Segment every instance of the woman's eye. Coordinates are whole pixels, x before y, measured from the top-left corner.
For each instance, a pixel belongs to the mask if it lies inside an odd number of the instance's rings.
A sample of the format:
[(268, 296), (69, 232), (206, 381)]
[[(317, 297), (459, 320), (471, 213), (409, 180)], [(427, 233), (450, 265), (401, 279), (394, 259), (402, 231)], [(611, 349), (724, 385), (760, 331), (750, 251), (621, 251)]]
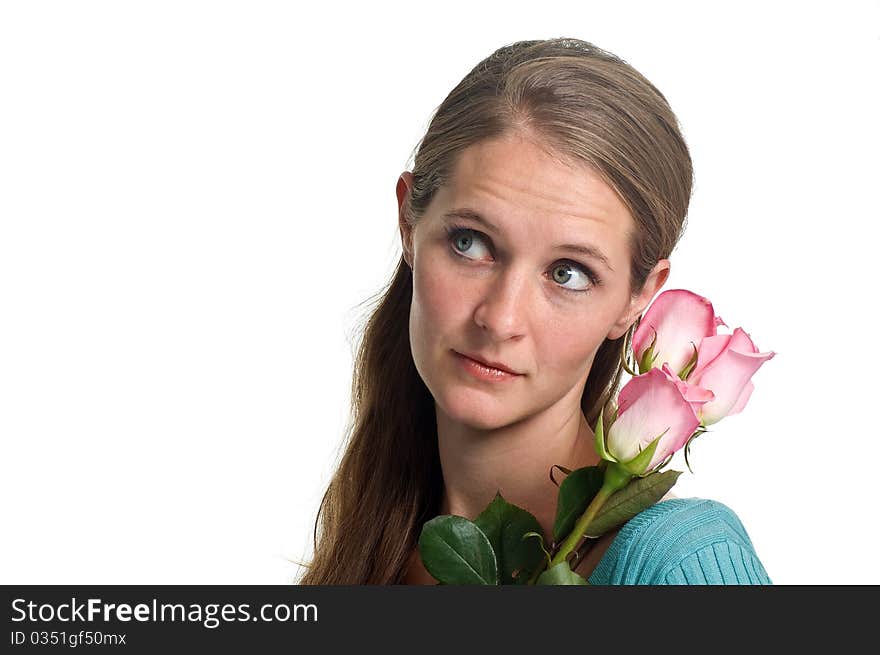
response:
[(479, 259), (479, 256), (474, 257), (474, 255), (480, 248), (474, 249), (474, 243), (483, 241), (475, 231), (467, 229), (456, 229), (450, 233), (450, 240), (454, 249), (459, 254), (468, 258), (472, 258)]
[(563, 263), (554, 266), (551, 270), (551, 276), (553, 280), (561, 285), (565, 285), (574, 280), (574, 286), (564, 286), (565, 289), (572, 291), (587, 291), (594, 283), (590, 275), (578, 266), (567, 263)]
[[(561, 262), (553, 266), (550, 273), (552, 280), (565, 290), (571, 292), (580, 293), (587, 292), (600, 283), (598, 278), (588, 269), (579, 264), (572, 262)], [(482, 259), (487, 255), (491, 255), (481, 233), (471, 229), (451, 226), (448, 230), (448, 239), (454, 252), (458, 255), (467, 259), (478, 260)], [(482, 247), (486, 253), (479, 252)]]

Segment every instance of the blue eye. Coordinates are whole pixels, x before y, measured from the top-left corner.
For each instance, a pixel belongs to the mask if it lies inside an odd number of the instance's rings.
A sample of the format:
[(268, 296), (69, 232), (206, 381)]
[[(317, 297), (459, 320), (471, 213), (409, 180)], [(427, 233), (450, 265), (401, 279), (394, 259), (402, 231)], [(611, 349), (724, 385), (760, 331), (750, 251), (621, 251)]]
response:
[(449, 231), (449, 237), (454, 249), (459, 254), (471, 259), (471, 256), (464, 253), (471, 251), (474, 241), (482, 241), (478, 232), (465, 228), (452, 227)]
[[(589, 268), (573, 261), (563, 261), (553, 266), (550, 276), (563, 290), (574, 293), (585, 293), (601, 283), (600, 278)], [(481, 256), (474, 256), (474, 241), (486, 243), (481, 232), (457, 225), (447, 226), (447, 237), (455, 254), (466, 259), (479, 260)], [(579, 275), (581, 279), (581, 284), (575, 287), (563, 286)]]
[[(568, 290), (579, 292), (588, 291), (595, 283), (594, 279), (589, 272), (578, 265), (571, 263), (561, 263), (553, 267), (551, 277), (557, 282), (563, 285), (573, 279), (573, 275), (580, 275), (583, 286), (579, 285), (575, 288), (567, 287), (562, 287)], [(562, 272), (561, 275), (557, 275), (558, 270)]]

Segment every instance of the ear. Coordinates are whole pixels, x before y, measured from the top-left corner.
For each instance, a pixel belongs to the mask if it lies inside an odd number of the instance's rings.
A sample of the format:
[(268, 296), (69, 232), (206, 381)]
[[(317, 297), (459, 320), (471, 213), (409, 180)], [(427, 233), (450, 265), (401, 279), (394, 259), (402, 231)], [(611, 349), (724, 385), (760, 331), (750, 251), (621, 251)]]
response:
[(399, 228), (404, 259), (411, 269), (412, 268), (414, 259), (413, 254), (413, 229), (407, 220), (405, 211), (407, 198), (411, 194), (414, 182), (414, 177), (411, 171), (404, 171), (399, 178), (396, 187), (396, 192), (398, 203), (398, 218)]
[(624, 335), (629, 328), (642, 313), (666, 281), (670, 272), (670, 261), (666, 259), (660, 259), (649, 274), (641, 292), (632, 298), (626, 308), (607, 335), (608, 339), (615, 340)]

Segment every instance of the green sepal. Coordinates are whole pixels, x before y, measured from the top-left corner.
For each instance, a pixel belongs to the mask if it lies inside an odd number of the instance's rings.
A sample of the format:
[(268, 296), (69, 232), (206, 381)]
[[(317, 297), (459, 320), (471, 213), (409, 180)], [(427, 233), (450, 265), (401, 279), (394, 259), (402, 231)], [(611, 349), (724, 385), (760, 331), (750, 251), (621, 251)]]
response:
[(634, 458), (621, 464), (634, 475), (642, 475), (647, 469), (652, 459), (658, 445), (660, 439), (665, 435), (669, 428), (668, 428), (657, 437), (643, 450)]
[(643, 354), (639, 362), (639, 372), (642, 373), (646, 372), (651, 369), (655, 358), (654, 351), (654, 347), (656, 343), (657, 335), (656, 330), (652, 330), (654, 335), (650, 344)]
[(701, 423), (685, 444), (684, 449), (684, 455), (685, 461), (689, 471), (693, 474), (693, 472), (688, 460), (690, 446), (692, 441), (703, 434), (709, 431), (705, 427), (701, 420)]
[(646, 477), (653, 474), (662, 469), (668, 464), (670, 463), (673, 458), (675, 453), (674, 452), (669, 454), (667, 458), (654, 467), (654, 469), (637, 477)]
[(692, 371), (697, 364), (698, 356), (698, 351), (696, 345), (691, 341), (694, 353), (689, 361), (679, 374), (678, 376), (681, 380), (685, 381)]
[(603, 416), (604, 412), (604, 405), (600, 411), (594, 432), (595, 450), (602, 459), (613, 462), (619, 461), (607, 451), (605, 442)]
[(598, 537), (623, 524), (640, 512), (658, 502), (674, 485), (681, 472), (673, 470), (669, 470), (651, 474), (643, 478), (635, 478), (625, 487), (611, 496), (605, 503), (587, 527), (584, 534), (588, 537)]
[(584, 577), (572, 571), (567, 560), (563, 560), (549, 569), (543, 572), (538, 578), (536, 582), (537, 585), (587, 585), (589, 584)]
[(629, 364), (627, 354), (628, 347), (630, 342), (629, 338), (628, 333), (624, 339), (620, 355), (621, 364), (625, 371), (631, 376), (636, 377), (638, 374), (634, 372)]
[(514, 571), (526, 571), (533, 572), (543, 559), (542, 545), (534, 540), (524, 541), (523, 534), (535, 533), (543, 537), (541, 525), (533, 515), (524, 509), (507, 502), (498, 491), (490, 504), (473, 521), (489, 540), (496, 556), (498, 573), (501, 585), (515, 584)]
[(420, 555), (426, 570), (438, 581), (447, 585), (499, 585), (499, 580), (497, 560), (491, 543), (488, 538), (475, 523), (463, 517), (455, 515), (441, 515), (427, 522), (423, 526), (418, 543)]

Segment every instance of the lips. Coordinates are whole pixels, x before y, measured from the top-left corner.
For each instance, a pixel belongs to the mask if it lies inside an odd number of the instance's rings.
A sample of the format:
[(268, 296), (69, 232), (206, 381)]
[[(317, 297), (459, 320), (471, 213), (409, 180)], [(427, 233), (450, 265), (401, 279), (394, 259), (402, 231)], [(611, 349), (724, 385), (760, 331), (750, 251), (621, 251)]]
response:
[(493, 361), (478, 354), (464, 353), (459, 352), (459, 354), (489, 367), (493, 368), (515, 375), (522, 375), (522, 374), (510, 367), (500, 362)]

